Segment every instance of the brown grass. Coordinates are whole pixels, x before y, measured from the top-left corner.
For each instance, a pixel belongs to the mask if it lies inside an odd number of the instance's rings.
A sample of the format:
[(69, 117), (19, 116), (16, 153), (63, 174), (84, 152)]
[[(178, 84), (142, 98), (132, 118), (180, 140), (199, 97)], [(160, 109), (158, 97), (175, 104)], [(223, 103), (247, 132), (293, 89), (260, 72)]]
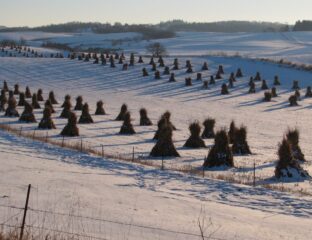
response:
[[(24, 234), (22, 240), (68, 240), (89, 239), (93, 239), (94, 237), (90, 236), (78, 235), (79, 234), (70, 233), (59, 231), (46, 231), (45, 233), (37, 234), (32, 233), (30, 229), (26, 228), (24, 232)], [(10, 226), (13, 230), (6, 231), (0, 230), (0, 240), (20, 240), (20, 231), (19, 227), (16, 227)], [(101, 239), (103, 238), (94, 238), (96, 239)]]

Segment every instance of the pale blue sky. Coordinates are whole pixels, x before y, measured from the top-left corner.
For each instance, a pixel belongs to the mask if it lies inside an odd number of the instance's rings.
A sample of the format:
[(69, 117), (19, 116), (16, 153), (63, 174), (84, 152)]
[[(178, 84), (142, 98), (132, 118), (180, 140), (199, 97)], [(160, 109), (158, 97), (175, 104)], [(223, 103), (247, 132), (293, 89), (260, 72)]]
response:
[(188, 21), (195, 21), (206, 22), (226, 20), (243, 20), (274, 21), (292, 23), (299, 19), (311, 19), (312, 0), (0, 0), (1, 13), (0, 16), (0, 25), (11, 26), (35, 26), (53, 23), (62, 23), (72, 21), (86, 21), (134, 23), (157, 23), (161, 21), (176, 19), (182, 19)]

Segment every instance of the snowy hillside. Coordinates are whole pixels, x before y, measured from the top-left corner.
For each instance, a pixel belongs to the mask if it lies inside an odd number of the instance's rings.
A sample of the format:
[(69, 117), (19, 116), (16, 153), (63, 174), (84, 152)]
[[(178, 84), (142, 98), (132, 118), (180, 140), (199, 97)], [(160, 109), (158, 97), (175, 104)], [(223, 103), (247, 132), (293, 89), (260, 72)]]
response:
[[(72, 104), (75, 105), (75, 97), (82, 95), (84, 99), (91, 106), (91, 112), (95, 112), (95, 102), (101, 99), (105, 102), (105, 109), (109, 115), (102, 117), (94, 115), (95, 124), (80, 125), (81, 133), (85, 141), (98, 148), (103, 145), (107, 152), (125, 154), (131, 154), (134, 146), (136, 153), (147, 157), (154, 144), (153, 138), (156, 128), (156, 124), (161, 114), (168, 110), (172, 112), (173, 121), (178, 129), (174, 134), (176, 145), (181, 154), (181, 158), (166, 161), (167, 165), (175, 167), (184, 167), (190, 165), (196, 167), (201, 166), (204, 158), (208, 153), (207, 149), (195, 150), (182, 148), (189, 134), (188, 126), (191, 122), (197, 120), (201, 122), (208, 117), (216, 118), (217, 129), (221, 127), (229, 127), (231, 120), (235, 120), (238, 125), (245, 124), (248, 128), (248, 138), (254, 155), (236, 158), (235, 164), (243, 168), (250, 169), (246, 172), (239, 169), (233, 169), (238, 174), (251, 174), (251, 166), (255, 160), (259, 168), (258, 174), (264, 179), (274, 175), (274, 163), (276, 156), (277, 146), (287, 129), (297, 127), (301, 132), (301, 144), (307, 159), (312, 159), (312, 153), (308, 143), (312, 140), (308, 133), (310, 128), (309, 124), (311, 99), (303, 98), (298, 107), (288, 107), (288, 98), (293, 93), (291, 89), (293, 80), (298, 79), (303, 89), (310, 85), (311, 73), (294, 70), (267, 63), (261, 63), (236, 59), (218, 58), (203, 58), (192, 58), (195, 71), (200, 69), (203, 62), (207, 60), (211, 70), (202, 72), (204, 80), (208, 79), (210, 75), (215, 73), (218, 65), (224, 63), (226, 74), (223, 80), (219, 80), (207, 90), (202, 88), (202, 82), (193, 80), (193, 86), (186, 88), (184, 77), (191, 76), (194, 80), (196, 73), (185, 75), (185, 68), (176, 71), (176, 83), (168, 83), (169, 76), (164, 76), (159, 80), (155, 80), (153, 75), (143, 78), (141, 71), (143, 67), (150, 69), (148, 64), (138, 64), (126, 71), (121, 71), (121, 65), (117, 65), (117, 69), (112, 69), (108, 66), (97, 65), (76, 60), (60, 59), (44, 59), (2, 58), (0, 81), (6, 80), (11, 87), (16, 83), (20, 84), (22, 88), (29, 86), (34, 92), (39, 88), (43, 88), (46, 95), (49, 91), (54, 90), (57, 95), (60, 106), (66, 93), (72, 96)], [(260, 90), (261, 83), (257, 83), (257, 94), (248, 94), (248, 84), (250, 76), (254, 76), (257, 71), (261, 72), (263, 78), (267, 80), (269, 86), (272, 86), (274, 76), (279, 74), (282, 84), (278, 89), (279, 97), (268, 103), (262, 102), (264, 91)], [(134, 119), (134, 127), (138, 134), (125, 137), (118, 134), (121, 123), (114, 121), (123, 103), (127, 103)], [(226, 96), (220, 94), (221, 85), (228, 82), (229, 74), (241, 66), (246, 77), (240, 79), (230, 91), (230, 95)], [(155, 126), (148, 127), (138, 127), (138, 112), (141, 107), (146, 107)], [(59, 134), (67, 119), (58, 119), (62, 109), (58, 107), (55, 116), (59, 129), (51, 131), (50, 136), (61, 139)], [(14, 123), (16, 127), (25, 126), (14, 119), (2, 118), (2, 122)], [(26, 129), (32, 130), (38, 124), (29, 124)], [(42, 110), (36, 110), (38, 120), (41, 119)], [(213, 140), (207, 140), (207, 146), (213, 145)], [(174, 59), (165, 59), (168, 64), (172, 63)], [(79, 141), (79, 139), (68, 139), (68, 141)], [(186, 58), (180, 58), (182, 64)], [(306, 90), (302, 90), (303, 96)], [(310, 168), (307, 162), (306, 167)]]
[[(220, 54), (235, 55), (237, 54), (249, 58), (267, 58), (279, 61), (281, 59), (297, 63), (308, 64), (312, 64), (312, 49), (311, 47), (312, 33), (308, 32), (265, 33), (217, 33), (179, 32), (176, 38), (164, 39), (155, 41), (163, 43), (166, 47), (170, 55), (179, 55), (183, 56), (196, 55)], [(12, 39), (18, 41), (22, 38), (28, 40), (28, 44), (39, 47), (44, 41), (49, 41), (57, 43), (67, 44), (72, 47), (80, 47), (84, 49), (93, 48), (120, 48), (128, 52), (132, 51), (141, 53), (142, 54), (146, 53), (145, 46), (151, 42), (140, 41), (140, 35), (135, 33), (96, 34), (92, 33), (68, 34), (62, 34), (35, 32), (22, 32), (20, 33), (0, 33), (0, 39)], [(111, 45), (115, 42), (116, 45)]]
[[(15, 209), (6, 209), (1, 206), (23, 206), (27, 188), (25, 183), (32, 183), (33, 187), (30, 202), (30, 209), (26, 222), (40, 229), (33, 229), (35, 234), (40, 234), (45, 228), (108, 239), (200, 239), (199, 234), (198, 219), (204, 220), (206, 229), (204, 233), (208, 236), (213, 233), (211, 239), (239, 239), (244, 240), (257, 239), (261, 240), (282, 239), (305, 239), (310, 233), (312, 203), (310, 198), (293, 196), (264, 189), (247, 187), (214, 180), (197, 178), (172, 172), (166, 172), (145, 167), (90, 156), (19, 138), (0, 131), (1, 172), (0, 176), (0, 221), (4, 222), (11, 216), (18, 215), (5, 224), (18, 224), (21, 220), (20, 211)], [(56, 215), (52, 213), (64, 213), (65, 215)], [(89, 218), (73, 217), (75, 216), (85, 216)], [(37, 212), (42, 209), (46, 212)]]
[(0, 33), (0, 40), (11, 39), (15, 41), (19, 41), (22, 39), (26, 40), (30, 46), (41, 46), (45, 42), (49, 41), (49, 42), (65, 44), (69, 45), (71, 47), (79, 47), (83, 49), (94, 48), (98, 47), (103, 48), (111, 48), (113, 42), (116, 42), (116, 48), (119, 48), (120, 46), (125, 47), (130, 43), (134, 43), (141, 39), (141, 34), (128, 32), (129, 33), (121, 33), (99, 34), (95, 34), (90, 32), (78, 33), (69, 34), (69, 33), (62, 34), (58, 33), (34, 32), (7, 32), (3, 33)]
[[(56, 113), (52, 115), (57, 129), (48, 131), (48, 138), (61, 141), (60, 133), (68, 120), (59, 118), (64, 96), (70, 93), (73, 106), (78, 95), (83, 96), (84, 102), (88, 101), (95, 124), (78, 124), (81, 137), (65, 138), (66, 142), (83, 143), (98, 151), (103, 147), (106, 153), (129, 157), (134, 153), (136, 157), (160, 167), (161, 159), (149, 157), (149, 153), (155, 144), (153, 140), (159, 117), (168, 109), (172, 114), (172, 121), (177, 128), (173, 133), (174, 143), (181, 157), (164, 159), (165, 169), (200, 169), (213, 143), (213, 139), (205, 140), (207, 148), (193, 150), (183, 146), (189, 135), (188, 125), (196, 120), (201, 123), (208, 117), (216, 118), (216, 130), (224, 127), (228, 128), (233, 119), (239, 127), (242, 123), (248, 130), (247, 138), (253, 154), (245, 156), (234, 156), (235, 168), (207, 170), (205, 179), (179, 172), (155, 170), (155, 167), (149, 167), (91, 156), (20, 138), (0, 131), (0, 154), (2, 169), (0, 189), (7, 198), (0, 198), (0, 202), (21, 206), (24, 199), (24, 191), (15, 190), (26, 183), (32, 183), (39, 189), (37, 197), (32, 203), (41, 209), (51, 205), (51, 211), (68, 212), (68, 205), (74, 205), (72, 211), (78, 211), (83, 215), (102, 216), (128, 223), (198, 233), (197, 219), (203, 206), (208, 216), (212, 218), (218, 239), (303, 239), (309, 232), (312, 188), (310, 179), (278, 180), (273, 177), (277, 158), (277, 147), (288, 128), (298, 128), (300, 132), (300, 145), (308, 161), (301, 165), (312, 175), (311, 126), (310, 122), (312, 98), (304, 98), (306, 87), (311, 86), (312, 73), (288, 68), (274, 64), (232, 57), (218, 57), (204, 56), (209, 53), (222, 51), (233, 53), (238, 51), (251, 57), (280, 57), (310, 62), (309, 33), (285, 36), (280, 34), (224, 34), (182, 33), (175, 39), (163, 40), (171, 55), (179, 55), (180, 69), (174, 71), (177, 82), (168, 82), (169, 76), (163, 74), (164, 68), (158, 67), (162, 79), (156, 80), (149, 64), (149, 58), (144, 58), (144, 63), (137, 63), (125, 72), (117, 61), (115, 67), (64, 58), (44, 58), (8, 57), (2, 53), (0, 59), (0, 82), (6, 81), (11, 89), (17, 82), (23, 92), (27, 85), (33, 93), (42, 87), (45, 100), (52, 89), (55, 93), (59, 104), (55, 106)], [(136, 229), (122, 228), (121, 235), (116, 235), (116, 227), (112, 223), (105, 231), (107, 239), (138, 239), (138, 234), (145, 239), (194, 239), (182, 234), (167, 235), (162, 232), (146, 232)], [(282, 85), (277, 87), (278, 97), (269, 102), (263, 102), (264, 92), (261, 88), (261, 82), (256, 82), (256, 94), (248, 94), (250, 76), (255, 76), (258, 71), (271, 89), (275, 75), (279, 76)], [(136, 134), (125, 136), (119, 134), (121, 122), (115, 120), (123, 103), (128, 104)], [(25, 124), (15, 118), (7, 118), (0, 112), (0, 122), (29, 133), (46, 136), (47, 131), (37, 129), (38, 123)], [(235, 72), (240, 67), (245, 75), (237, 80), (229, 95), (220, 95), (221, 85), (228, 82), (231, 72)], [(289, 107), (288, 99), (294, 92), (292, 88), (293, 80), (298, 80), (301, 88), (299, 106)], [(204, 89), (202, 83), (216, 73), (219, 65), (223, 65), (225, 72), (222, 79)], [(146, 108), (154, 126), (139, 127), (139, 109)], [(215, 179), (233, 179), (247, 184), (251, 183), (254, 162), (256, 166), (256, 188), (224, 182)], [(94, 116), (97, 100), (103, 100), (107, 116)], [(145, 52), (143, 42), (128, 46), (127, 51)], [(186, 60), (190, 60), (193, 66), (194, 73), (188, 74), (185, 67)], [(273, 188), (285, 189), (289, 194), (263, 188), (269, 184)], [(174, 56), (165, 57), (165, 65), (172, 67)], [(185, 86), (185, 77), (192, 77), (193, 86)], [(38, 122), (42, 116), (42, 108), (34, 111)], [(209, 70), (203, 72), (201, 68), (204, 62), (208, 62)], [(72, 37), (61, 36), (63, 42), (71, 43)], [(147, 69), (149, 77), (142, 77), (142, 67)], [(94, 234), (98, 234), (93, 225), (87, 230)], [(203, 80), (195, 80), (198, 72), (202, 73)], [(84, 37), (81, 41), (92, 44)], [(18, 107), (19, 114), (23, 111), (23, 107)], [(76, 111), (77, 117), (81, 115), (81, 111)], [(55, 206), (57, 201), (64, 204)], [(125, 60), (129, 63), (129, 53)]]
[(72, 35), (68, 34), (51, 33), (41, 32), (34, 32), (30, 31), (30, 32), (25, 31), (21, 32), (1, 32), (0, 35), (0, 40), (6, 40), (11, 39), (9, 40), (19, 41), (22, 39), (27, 40), (25, 41), (30, 41), (42, 39), (42, 40), (51, 38), (56, 37), (62, 37), (66, 36), (70, 37)]

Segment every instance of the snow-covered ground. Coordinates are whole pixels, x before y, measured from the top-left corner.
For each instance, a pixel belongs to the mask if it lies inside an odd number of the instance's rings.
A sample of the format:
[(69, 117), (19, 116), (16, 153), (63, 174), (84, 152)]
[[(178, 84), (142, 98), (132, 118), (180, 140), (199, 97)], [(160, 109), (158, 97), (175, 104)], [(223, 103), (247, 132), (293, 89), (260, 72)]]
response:
[[(146, 53), (145, 46), (154, 41), (160, 42), (165, 45), (170, 55), (182, 55), (186, 56), (193, 55), (223, 54), (232, 55), (240, 55), (247, 58), (267, 58), (278, 61), (281, 59), (295, 63), (308, 64), (312, 64), (312, 49), (311, 44), (312, 36), (312, 32), (260, 33), (212, 33), (190, 32), (178, 32), (176, 38), (148, 41), (140, 41), (140, 35), (135, 33), (124, 33), (102, 34), (86, 33), (66, 34), (62, 34), (35, 32), (19, 32), (15, 33), (0, 33), (0, 39), (12, 39), (17, 41), (22, 38), (27, 40), (30, 45), (39, 47), (45, 41), (67, 44), (72, 47), (80, 47), (86, 49), (90, 47), (109, 48), (121, 48), (128, 52), (132, 51), (142, 53)], [(112, 45), (114, 41), (116, 45)]]
[[(274, 174), (277, 147), (287, 129), (297, 127), (301, 133), (301, 140), (300, 144), (307, 159), (312, 160), (312, 152), (309, 145), (312, 140), (310, 135), (311, 127), (309, 123), (311, 100), (303, 97), (299, 107), (288, 107), (288, 98), (293, 92), (291, 88), (293, 79), (298, 79), (303, 89), (310, 85), (311, 73), (280, 67), (273, 64), (237, 59), (215, 57), (211, 58), (191, 58), (195, 71), (199, 71), (203, 62), (207, 61), (210, 67), (209, 71), (202, 72), (204, 80), (208, 79), (210, 75), (215, 73), (218, 65), (223, 63), (226, 73), (223, 80), (219, 80), (207, 90), (202, 89), (202, 82), (194, 80), (194, 85), (190, 87), (185, 87), (184, 78), (188, 75), (194, 79), (196, 74), (185, 74), (185, 68), (176, 72), (177, 83), (168, 83), (169, 76), (162, 76), (162, 80), (155, 80), (152, 71), (149, 77), (143, 79), (141, 71), (142, 67), (151, 68), (146, 64), (138, 64), (127, 71), (122, 71), (119, 64), (114, 70), (108, 66), (97, 65), (76, 60), (60, 59), (52, 59), (2, 58), (0, 81), (7, 80), (10, 86), (18, 82), (23, 89), (27, 84), (34, 92), (39, 88), (44, 89), (46, 97), (50, 90), (54, 90), (60, 103), (54, 116), (58, 129), (49, 132), (50, 137), (61, 140), (59, 134), (67, 120), (57, 118), (62, 110), (60, 106), (66, 94), (71, 94), (73, 106), (77, 95), (82, 95), (85, 101), (89, 103), (92, 114), (95, 110), (96, 101), (101, 99), (105, 101), (106, 116), (93, 116), (96, 124), (79, 125), (83, 141), (99, 151), (103, 145), (106, 153), (126, 155), (131, 156), (134, 147), (136, 156), (142, 155), (150, 161), (158, 163), (160, 159), (152, 159), (147, 156), (155, 143), (152, 139), (157, 128), (156, 124), (161, 114), (167, 110), (172, 111), (172, 120), (178, 129), (174, 134), (175, 144), (182, 158), (172, 159), (166, 159), (165, 166), (175, 168), (200, 167), (203, 163), (203, 159), (208, 153), (208, 149), (195, 150), (182, 147), (189, 136), (188, 126), (191, 122), (197, 120), (201, 122), (207, 117), (212, 117), (216, 119), (216, 129), (229, 126), (231, 120), (235, 120), (238, 125), (245, 124), (248, 128), (248, 138), (253, 154), (249, 156), (235, 156), (235, 164), (238, 168), (221, 172), (225, 174), (232, 174), (241, 178), (250, 179), (253, 173), (253, 164), (255, 160), (257, 167), (257, 177), (264, 182), (272, 182), (271, 178)], [(268, 103), (263, 102), (263, 93), (260, 89), (260, 83), (257, 83), (257, 94), (247, 94), (249, 77), (255, 75), (256, 71), (260, 71), (263, 78), (267, 80), (268, 85), (272, 86), (274, 75), (279, 75), (283, 86), (278, 88), (279, 97)], [(123, 103), (127, 103), (131, 112), (137, 134), (127, 137), (118, 134), (121, 123), (114, 120), (118, 114), (120, 107)], [(227, 82), (231, 71), (235, 71), (238, 67), (242, 67), (245, 77), (237, 80), (234, 88), (230, 90), (231, 94), (226, 96), (220, 94), (220, 87), (222, 83)], [(140, 127), (138, 112), (141, 107), (146, 107), (155, 126)], [(15, 119), (1, 117), (1, 122), (13, 124), (17, 128), (23, 127), (24, 131), (32, 131), (37, 128), (37, 124), (24, 124)], [(298, 191), (302, 188), (311, 193), (311, 186), (309, 181), (298, 183), (287, 183)], [(39, 121), (42, 116), (42, 110), (36, 110), (36, 117)], [(302, 165), (311, 172), (311, 161)], [(65, 141), (77, 142), (81, 141), (80, 137), (68, 139)], [(206, 140), (207, 147), (212, 147), (213, 140)], [(172, 63), (174, 59), (165, 59), (168, 64)], [(185, 58), (180, 58), (181, 65), (185, 62)], [(305, 90), (301, 90), (301, 94), (305, 95)], [(37, 131), (45, 135), (45, 131)], [(18, 108), (21, 113), (23, 108)], [(220, 170), (213, 173), (219, 174)], [(81, 113), (77, 112), (78, 118)]]
[(55, 37), (64, 37), (66, 36), (69, 37), (73, 35), (69, 34), (51, 33), (44, 32), (28, 31), (23, 31), (21, 32), (1, 32), (0, 35), (0, 40), (8, 40), (21, 41), (19, 40), (31, 41), (43, 39), (49, 39)]
[(10, 39), (15, 41), (19, 41), (22, 39), (26, 40), (27, 44), (31, 46), (35, 46), (39, 47), (46, 42), (51, 42), (55, 43), (66, 44), (71, 47), (79, 47), (83, 49), (94, 48), (116, 48), (125, 47), (132, 43), (136, 43), (142, 38), (142, 34), (130, 32), (122, 33), (96, 34), (91, 32), (75, 33), (69, 34), (71, 33), (57, 33), (35, 32), (5, 32), (0, 34), (0, 41)]
[(161, 40), (160, 42), (164, 43), (167, 48), (169, 53), (175, 55), (200, 55), (215, 54), (240, 55), (247, 58), (267, 58), (279, 61), (281, 59), (298, 63), (308, 64), (312, 64), (312, 59), (311, 55), (312, 51), (311, 44), (312, 36), (312, 32), (288, 32), (286, 33), (239, 33), (235, 34), (219, 33), (178, 33), (178, 37), (174, 39)]
[[(312, 203), (310, 198), (275, 192), (265, 189), (247, 187), (214, 180), (197, 178), (177, 173), (157, 170), (132, 164), (109, 160), (78, 153), (35, 142), (0, 132), (0, 151), (1, 157), (0, 184), (0, 223), (17, 214), (17, 217), (10, 220), (6, 224), (20, 223), (22, 215), (21, 210), (4, 208), (1, 205), (18, 206), (23, 206), (28, 182), (33, 184), (26, 224), (35, 227), (39, 226), (42, 232), (47, 228), (84, 235), (98, 236), (104, 239), (202, 239), (198, 236), (185, 235), (180, 232), (199, 235), (198, 218), (204, 223), (206, 237), (214, 232), (212, 239), (238, 239), (242, 240), (259, 239), (304, 239), (311, 234), (311, 215)], [(49, 212), (65, 213), (65, 216), (56, 215)], [(81, 218), (73, 216), (86, 216), (90, 219)], [(96, 219), (110, 220), (110, 222), (95, 220)], [(41, 233), (36, 229), (32, 229), (37, 234)], [(36, 212), (41, 209), (47, 212)]]
[[(291, 88), (293, 80), (299, 80), (303, 97), (306, 87), (311, 85), (312, 73), (283, 67), (278, 65), (239, 58), (192, 56), (187, 55), (201, 55), (206, 53), (188, 49), (186, 40), (184, 45), (180, 44), (181, 50), (172, 53), (183, 55), (179, 59), (182, 69), (175, 71), (177, 82), (168, 84), (168, 75), (159, 80), (155, 80), (147, 59), (144, 64), (138, 64), (123, 72), (119, 63), (115, 69), (109, 67), (76, 60), (47, 58), (0, 57), (0, 82), (6, 80), (11, 88), (18, 82), (23, 90), (28, 85), (33, 92), (42, 87), (45, 99), (50, 90), (54, 90), (60, 104), (55, 107), (57, 111), (53, 118), (57, 126), (56, 130), (49, 131), (49, 137), (61, 140), (59, 133), (67, 121), (58, 117), (61, 111), (60, 106), (66, 93), (71, 94), (73, 106), (77, 95), (82, 95), (85, 101), (89, 103), (92, 114), (97, 100), (104, 99), (107, 116), (93, 116), (95, 123), (88, 125), (78, 125), (81, 133), (79, 138), (65, 139), (72, 142), (83, 142), (98, 150), (103, 146), (106, 153), (131, 156), (134, 147), (136, 155), (158, 164), (161, 159), (153, 159), (147, 156), (155, 143), (152, 139), (160, 115), (167, 110), (172, 111), (172, 120), (178, 129), (173, 135), (174, 141), (181, 158), (165, 159), (165, 167), (182, 168), (192, 167), (200, 168), (209, 149), (194, 150), (182, 148), (189, 135), (188, 126), (191, 122), (197, 120), (201, 122), (208, 116), (216, 119), (216, 128), (228, 127), (232, 119), (239, 125), (244, 123), (248, 128), (248, 140), (253, 154), (249, 156), (234, 156), (235, 168), (227, 170), (207, 171), (205, 180), (168, 171), (163, 172), (145, 167), (84, 155), (21, 139), (2, 132), (0, 134), (0, 153), (2, 169), (0, 189), (13, 194), (19, 191), (17, 198), (4, 199), (20, 206), (24, 200), (25, 188), (18, 190), (21, 184), (30, 183), (36, 184), (39, 190), (36, 206), (41, 209), (51, 205), (53, 211), (68, 211), (69, 206), (77, 206), (82, 213), (96, 217), (107, 216), (111, 219), (169, 229), (198, 233), (197, 218), (203, 205), (217, 228), (222, 227), (216, 233), (218, 237), (229, 239), (304, 239), (309, 233), (308, 225), (311, 224), (311, 196), (298, 196), (299, 192), (312, 194), (311, 181), (293, 181), (282, 183), (273, 179), (277, 147), (287, 129), (297, 127), (301, 134), (300, 145), (308, 161), (302, 166), (312, 174), (311, 126), (310, 121), (312, 99), (302, 98), (298, 107), (288, 107), (288, 98), (293, 92)], [(264, 189), (230, 184), (209, 179), (221, 175), (228, 175), (240, 179), (251, 179), (254, 161), (256, 165), (257, 185), (268, 183), (293, 190), (296, 194), (285, 194)], [(278, 89), (279, 97), (270, 102), (263, 103), (263, 92), (258, 81), (256, 94), (247, 94), (249, 78), (254, 75), (258, 70), (271, 88), (274, 76), (279, 74), (282, 84)], [(136, 133), (132, 136), (122, 136), (118, 134), (122, 122), (114, 121), (123, 102), (127, 103), (131, 112)], [(202, 82), (194, 80), (197, 72), (202, 72), (204, 80), (208, 80), (222, 63), (226, 73), (223, 80), (219, 80), (207, 90), (202, 88)], [(220, 91), (221, 84), (228, 82), (229, 74), (241, 67), (245, 76), (238, 80), (228, 96), (221, 96)], [(1, 113), (0, 122), (31, 132), (37, 128), (37, 124), (25, 124), (18, 122), (17, 118), (5, 118)], [(142, 107), (146, 107), (154, 125), (150, 127), (140, 127), (138, 110)], [(194, 67), (194, 74), (186, 74), (184, 66), (186, 59), (190, 59)], [(184, 236), (163, 235), (161, 239), (191, 239)], [(189, 75), (193, 80), (193, 86), (186, 88), (184, 80)], [(151, 75), (143, 79), (141, 70), (145, 66)], [(200, 71), (204, 61), (208, 62), (210, 71)], [(174, 47), (173, 40), (165, 40), (169, 50)], [(305, 45), (308, 34), (296, 39)], [(165, 58), (166, 65), (172, 66), (173, 57)], [(42, 110), (35, 110), (38, 122), (42, 116)], [(194, 34), (194, 45), (203, 34)], [(125, 235), (116, 236), (112, 239), (124, 239), (127, 232), (121, 232)], [(115, 234), (115, 226), (109, 226), (111, 234)], [(207, 147), (212, 146), (213, 140), (206, 140)], [(258, 37), (260, 42), (268, 36), (264, 34)], [(36, 130), (37, 134), (45, 135), (47, 132)], [(137, 239), (137, 235), (132, 236), (128, 239)], [(23, 108), (17, 108), (21, 114)], [(218, 52), (217, 43), (214, 50)], [(222, 49), (222, 41), (218, 46)], [(155, 208), (151, 212), (151, 204)], [(149, 239), (145, 234), (142, 238)], [(140, 47), (135, 50), (140, 53)], [(61, 206), (54, 205), (61, 202)], [(293, 56), (300, 58), (298, 54)], [(159, 68), (162, 74), (163, 68)]]

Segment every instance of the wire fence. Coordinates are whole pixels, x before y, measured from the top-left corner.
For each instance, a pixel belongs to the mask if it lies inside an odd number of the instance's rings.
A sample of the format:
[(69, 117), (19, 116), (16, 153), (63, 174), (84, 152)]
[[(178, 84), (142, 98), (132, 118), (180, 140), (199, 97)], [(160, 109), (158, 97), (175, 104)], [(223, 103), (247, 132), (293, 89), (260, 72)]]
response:
[[(122, 220), (119, 215), (117, 219), (95, 216), (89, 216), (85, 213), (81, 213), (79, 209), (72, 209), (67, 212), (47, 209), (37, 208), (36, 198), (41, 191), (37, 187), (33, 194), (29, 193), (29, 204), (22, 208), (22, 202), (20, 198), (15, 201), (10, 195), (10, 199), (0, 199), (0, 230), (5, 233), (15, 231), (19, 233), (24, 229), (24, 240), (30, 234), (35, 239), (97, 239), (101, 240), (112, 239), (185, 239), (203, 239), (228, 240), (225, 238), (219, 238), (211, 235), (215, 232), (214, 228), (208, 229), (207, 233), (201, 235), (200, 231), (196, 232), (166, 228), (150, 225), (141, 224), (137, 223), (132, 219), (128, 221)], [(13, 187), (10, 192), (18, 191), (18, 195), (23, 193), (22, 189), (26, 190), (24, 185), (19, 188)], [(23, 216), (27, 216), (24, 223)], [(26, 198), (26, 191), (24, 191), (24, 197)], [(85, 208), (83, 212), (89, 212)], [(182, 229), (188, 229), (187, 227)]]
[[(102, 145), (97, 145), (82, 138), (74, 139), (64, 138), (51, 138), (48, 131), (45, 133), (40, 132), (35, 129), (31, 130), (25, 130), (21, 127), (20, 129), (15, 129), (7, 124), (0, 124), (0, 128), (13, 132), (20, 136), (26, 137), (60, 146), (61, 147), (77, 150), (83, 152), (90, 153), (104, 158), (108, 158), (120, 160), (137, 163), (162, 169), (163, 170), (167, 169), (168, 170), (178, 171), (192, 174), (196, 175), (207, 176), (214, 178), (215, 174), (207, 173), (201, 167), (188, 165), (183, 165), (169, 162), (165, 162), (165, 159), (163, 158), (159, 161), (152, 161), (148, 153), (144, 152), (140, 152), (136, 151), (135, 147), (132, 148), (132, 152), (115, 152), (117, 151), (110, 152)], [(256, 169), (254, 167), (253, 173), (241, 171), (239, 177), (237, 174), (229, 172), (224, 175), (218, 175), (216, 178), (242, 184), (253, 185), (255, 186), (257, 181), (264, 180), (258, 176), (256, 177), (254, 173)], [(13, 46), (7, 43), (7, 47), (12, 51), (18, 50), (17, 46)], [(22, 48), (20, 49), (26, 52), (32, 52), (29, 48)], [(203, 156), (196, 160), (204, 161), (205, 156)], [(247, 167), (250, 169), (250, 166)]]
[[(232, 171), (208, 171), (197, 163), (198, 164), (190, 164), (189, 161), (180, 162), (174, 161), (166, 161), (166, 158), (151, 158), (148, 152), (138, 151), (132, 145), (132, 151), (124, 152), (118, 152), (107, 147), (102, 144), (87, 141), (84, 137), (67, 138), (58, 136), (49, 136), (49, 131), (40, 131), (35, 128), (30, 128), (16, 127), (16, 124), (10, 124), (10, 122), (5, 123), (0, 123), (0, 129), (14, 134), (18, 136), (42, 142), (48, 143), (67, 149), (73, 150), (107, 159), (129, 162), (164, 170), (174, 171), (198, 177), (221, 180), (233, 183), (242, 184), (256, 187), (257, 186), (284, 192), (294, 192), (306, 195), (311, 195), (310, 191), (303, 188), (294, 188), (290, 185), (288, 186), (283, 184), (284, 179), (273, 179), (269, 172), (264, 172), (259, 164), (254, 161), (252, 165), (251, 162), (238, 166)], [(206, 156), (201, 157), (197, 155), (192, 160), (200, 161), (204, 162)], [(208, 152), (209, 148), (204, 150)]]
[[(131, 147), (132, 151), (126, 152), (109, 151), (109, 149), (103, 145), (88, 141), (82, 137), (71, 138), (67, 137), (56, 137), (50, 136), (48, 131), (45, 132), (34, 129), (23, 129), (23, 127), (17, 128), (13, 125), (4, 123), (0, 123), (0, 129), (10, 132), (20, 137), (23, 137), (42, 142), (48, 143), (67, 149), (89, 154), (103, 158), (122, 161), (131, 163), (135, 163), (146, 166), (149, 166), (157, 169), (174, 171), (188, 174), (204, 178), (209, 178), (221, 180), (225, 180), (230, 182), (254, 186), (258, 185), (261, 182), (268, 177), (256, 173), (257, 166), (254, 164), (249, 166), (241, 167), (235, 172), (230, 171), (226, 171), (226, 173), (218, 173), (206, 171), (203, 167), (194, 166), (189, 164), (184, 165), (173, 161), (166, 161), (165, 157), (155, 159), (151, 158), (149, 153), (137, 151), (135, 147)], [(204, 162), (206, 156), (202, 156), (202, 161)]]

